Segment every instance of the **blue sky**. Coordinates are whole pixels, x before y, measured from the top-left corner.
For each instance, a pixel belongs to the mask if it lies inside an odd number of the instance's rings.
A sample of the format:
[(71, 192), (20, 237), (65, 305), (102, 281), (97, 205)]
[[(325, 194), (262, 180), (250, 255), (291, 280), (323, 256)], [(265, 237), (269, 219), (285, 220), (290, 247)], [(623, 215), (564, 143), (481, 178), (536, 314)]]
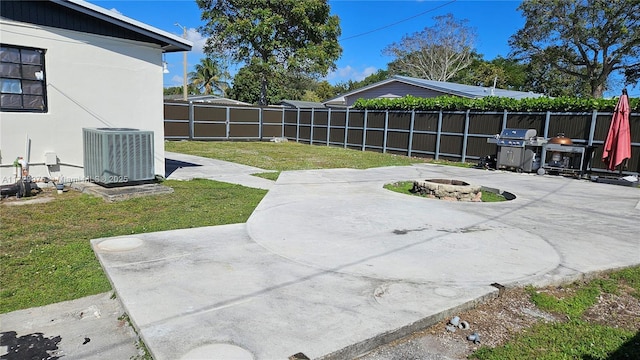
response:
[[(358, 81), (379, 69), (384, 69), (391, 59), (381, 54), (382, 49), (388, 45), (401, 39), (403, 35), (413, 33), (432, 25), (434, 16), (451, 13), (458, 19), (469, 19), (468, 25), (476, 29), (478, 36), (477, 50), (489, 60), (501, 55), (506, 57), (509, 53), (508, 38), (525, 24), (517, 9), (520, 1), (471, 1), (467, 0), (447, 1), (417, 1), (401, 0), (389, 1), (367, 0), (330, 0), (332, 14), (338, 15), (341, 20), (343, 54), (336, 64), (338, 69), (327, 76), (327, 80), (332, 84), (349, 80)], [(205, 23), (201, 19), (201, 12), (194, 0), (89, 0), (94, 4), (107, 9), (114, 9), (123, 15), (175, 34), (182, 35), (182, 29), (176, 23), (188, 28), (188, 38), (195, 43), (194, 50), (188, 54), (188, 71), (203, 57), (202, 46), (205, 40), (197, 32), (197, 28)], [(180, 86), (182, 82), (182, 53), (173, 53), (166, 56), (170, 72), (164, 76), (164, 86)], [(399, 23), (377, 31), (372, 31), (398, 22)], [(371, 31), (369, 34), (356, 36)]]
[[(470, 27), (474, 28), (477, 34), (476, 50), (483, 55), (485, 60), (491, 60), (498, 56), (508, 57), (510, 50), (508, 43), (508, 38), (524, 25), (524, 20), (517, 8), (521, 2), (510, 0), (489, 1), (485, 0), (451, 0), (443, 1), (421, 0), (329, 0), (332, 13), (339, 16), (342, 32), (340, 43), (343, 49), (342, 57), (336, 62), (337, 69), (325, 78), (333, 84), (350, 80), (358, 81), (379, 69), (385, 69), (387, 64), (391, 59), (382, 55), (382, 49), (391, 43), (399, 41), (404, 35), (416, 32), (434, 24), (433, 17), (450, 13), (457, 19), (467, 19)], [(204, 56), (202, 50), (205, 40), (196, 30), (205, 23), (201, 20), (201, 12), (194, 0), (89, 0), (89, 2), (107, 9), (114, 9), (123, 15), (148, 24), (154, 27), (182, 36), (182, 29), (176, 23), (188, 28), (188, 39), (194, 42), (194, 48), (188, 55), (188, 71)], [(164, 76), (164, 86), (182, 86), (182, 53), (166, 54), (166, 59), (170, 73)]]

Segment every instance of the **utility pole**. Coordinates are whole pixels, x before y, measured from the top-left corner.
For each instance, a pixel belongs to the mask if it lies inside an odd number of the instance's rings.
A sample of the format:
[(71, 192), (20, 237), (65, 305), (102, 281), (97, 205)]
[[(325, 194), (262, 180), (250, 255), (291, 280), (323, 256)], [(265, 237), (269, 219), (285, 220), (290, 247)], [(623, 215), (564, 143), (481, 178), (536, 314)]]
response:
[[(186, 101), (188, 100), (187, 77), (187, 51), (184, 51), (183, 54), (183, 100)], [(183, 38), (187, 40), (187, 28), (183, 26), (178, 23), (175, 23), (175, 25), (183, 29)]]

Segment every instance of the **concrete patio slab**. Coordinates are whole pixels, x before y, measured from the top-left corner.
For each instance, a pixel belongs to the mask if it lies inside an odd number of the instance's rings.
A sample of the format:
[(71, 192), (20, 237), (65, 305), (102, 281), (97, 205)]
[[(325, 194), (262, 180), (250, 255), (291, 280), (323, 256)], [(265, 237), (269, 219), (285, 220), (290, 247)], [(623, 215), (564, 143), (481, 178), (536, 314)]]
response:
[[(125, 308), (155, 359), (191, 358), (217, 348), (257, 359), (285, 359), (299, 352), (311, 358), (349, 358), (427, 326), (498, 292), (491, 284), (513, 285), (529, 283), (541, 285), (572, 280), (599, 271), (640, 264), (639, 211), (640, 192), (637, 188), (619, 187), (555, 176), (545, 176), (428, 165), (360, 170), (344, 169), (284, 172), (246, 223), (92, 240), (92, 245)], [(395, 180), (432, 179), (455, 179), (515, 193), (516, 200), (498, 203), (466, 203), (411, 197), (381, 189), (384, 184)]]

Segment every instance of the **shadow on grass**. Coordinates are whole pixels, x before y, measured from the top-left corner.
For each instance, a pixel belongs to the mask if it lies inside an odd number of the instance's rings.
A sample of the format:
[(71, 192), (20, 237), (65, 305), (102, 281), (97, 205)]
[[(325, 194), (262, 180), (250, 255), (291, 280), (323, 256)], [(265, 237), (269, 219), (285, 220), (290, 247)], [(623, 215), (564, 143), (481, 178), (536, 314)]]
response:
[[(615, 351), (610, 354), (605, 360), (619, 360), (640, 359), (640, 330), (636, 335), (624, 343)], [(603, 360), (590, 356), (585, 356), (582, 360)]]

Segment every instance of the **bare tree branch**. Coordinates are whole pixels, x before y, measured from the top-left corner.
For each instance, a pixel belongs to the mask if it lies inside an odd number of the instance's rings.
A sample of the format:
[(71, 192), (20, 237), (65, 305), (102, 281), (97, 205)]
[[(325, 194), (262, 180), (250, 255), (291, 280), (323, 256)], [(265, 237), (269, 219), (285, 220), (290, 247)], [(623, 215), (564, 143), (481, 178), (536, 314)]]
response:
[(450, 14), (435, 17), (436, 23), (431, 27), (426, 27), (421, 31), (403, 37), (400, 42), (391, 44), (384, 49), (383, 53), (395, 58), (389, 67), (396, 72), (410, 76), (423, 78), (431, 80), (446, 81), (450, 79), (458, 72), (471, 64), (473, 48), (476, 36), (474, 30), (466, 26), (466, 20), (458, 21)]

